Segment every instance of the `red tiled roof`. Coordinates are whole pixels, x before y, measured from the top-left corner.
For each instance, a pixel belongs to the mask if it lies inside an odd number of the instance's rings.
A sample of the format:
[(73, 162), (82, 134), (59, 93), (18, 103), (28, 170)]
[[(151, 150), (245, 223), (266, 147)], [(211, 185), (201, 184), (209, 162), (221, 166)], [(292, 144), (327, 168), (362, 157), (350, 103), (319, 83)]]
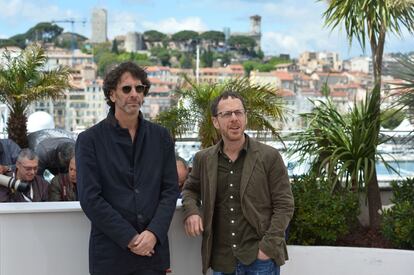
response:
[(295, 93), (291, 90), (285, 89), (281, 89), (283, 90), (279, 90), (278, 95), (280, 95), (282, 97), (291, 97), (295, 96)]
[(349, 93), (345, 91), (331, 91), (330, 96), (333, 97), (346, 97), (346, 99), (349, 95)]
[(287, 72), (283, 71), (272, 71), (271, 73), (278, 78), (283, 81), (284, 80), (289, 81), (293, 81), (294, 78), (292, 73)]
[(144, 69), (148, 72), (151, 72), (166, 71), (168, 71), (171, 69), (169, 67), (163, 66), (149, 66)]

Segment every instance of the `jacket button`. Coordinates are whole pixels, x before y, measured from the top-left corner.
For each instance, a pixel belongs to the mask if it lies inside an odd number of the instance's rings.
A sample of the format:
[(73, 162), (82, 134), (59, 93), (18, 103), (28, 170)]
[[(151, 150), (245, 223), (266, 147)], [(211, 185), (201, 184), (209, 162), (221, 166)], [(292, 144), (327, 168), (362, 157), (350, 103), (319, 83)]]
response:
[(143, 215), (139, 214), (137, 216), (138, 220), (142, 221), (141, 220), (143, 219)]
[(134, 192), (137, 194), (141, 193), (140, 192), (137, 187), (135, 190), (134, 188)]

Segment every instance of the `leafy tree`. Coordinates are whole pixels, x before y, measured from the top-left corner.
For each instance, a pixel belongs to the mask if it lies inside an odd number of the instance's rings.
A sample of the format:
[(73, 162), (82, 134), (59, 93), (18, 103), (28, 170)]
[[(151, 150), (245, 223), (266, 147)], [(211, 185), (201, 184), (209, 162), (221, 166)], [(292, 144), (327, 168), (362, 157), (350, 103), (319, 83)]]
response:
[(256, 62), (254, 61), (245, 61), (244, 63), (243, 61), (243, 66), (245, 73), (246, 76), (250, 76), (251, 71), (253, 71), (256, 67)]
[[(115, 62), (116, 58), (117, 58), (115, 54), (111, 53), (111, 43), (109, 42), (103, 42), (105, 43), (94, 44), (92, 50), (93, 56), (94, 54), (94, 59), (98, 67), (97, 71), (99, 76), (103, 76), (105, 73), (106, 66), (111, 63)], [(108, 60), (112, 58), (112, 61)]]
[(272, 57), (271, 59), (267, 61), (268, 64), (272, 64), (274, 66), (281, 64), (283, 64), (287, 63), (292, 62), (290, 59), (282, 57)]
[(116, 39), (114, 39), (112, 43), (112, 47), (111, 52), (117, 55), (119, 54), (118, 45), (118, 43)]
[(160, 61), (163, 66), (170, 66), (170, 60), (171, 56), (167, 48), (161, 47), (154, 47), (150, 49), (151, 55), (156, 56)]
[(202, 53), (200, 59), (203, 67), (212, 67), (213, 65), (214, 59), (214, 55), (212, 51), (211, 50), (207, 50)]
[(226, 53), (218, 54), (217, 57), (219, 59), (221, 59), (221, 66), (226, 66), (230, 64), (231, 64), (231, 60), (233, 56), (232, 53), (228, 52), (224, 52)]
[(126, 53), (128, 52), (122, 52), (117, 56), (117, 60), (120, 62), (131, 61), (139, 62), (144, 61), (148, 61), (149, 59), (147, 55), (148, 54), (142, 53), (144, 54), (132, 52)]
[(264, 52), (260, 49), (256, 52), (256, 57), (261, 60), (263, 60), (264, 56)]
[(231, 36), (228, 41), (228, 44), (230, 47), (235, 49), (242, 54), (249, 55), (253, 53), (254, 51), (254, 47), (256, 46), (256, 42), (253, 38), (246, 36), (238, 35), (236, 36)]
[[(329, 0), (327, 9), (324, 13), (325, 23), (333, 29), (339, 27), (344, 27), (348, 40), (351, 46), (353, 40), (357, 39), (362, 49), (365, 50), (367, 38), (370, 46), (373, 64), (373, 74), (375, 86), (381, 87), (381, 76), (383, 53), (387, 33), (390, 32), (401, 36), (401, 24), (411, 33), (414, 31), (414, 3), (410, 0), (349, 0), (345, 1), (341, 0)], [(366, 182), (370, 224), (372, 229), (378, 230), (380, 225), (381, 219), (380, 215), (378, 211), (381, 207), (381, 201), (376, 171), (374, 166), (373, 176)], [(375, 124), (370, 134), (378, 139), (380, 127), (380, 121), (379, 117), (380, 111), (380, 95), (371, 95), (378, 100), (372, 103), (372, 112), (369, 116), (371, 122)], [(376, 147), (367, 157), (371, 162), (375, 160)], [(374, 88), (371, 92), (380, 94), (380, 88)]]
[(7, 122), (8, 132), (9, 137), (23, 148), (28, 147), (27, 134), (27, 121), (26, 110), (29, 105), (35, 101), (40, 99), (49, 98), (55, 99), (61, 95), (65, 89), (69, 88), (69, 72), (67, 68), (61, 67), (47, 71), (43, 70), (47, 60), (47, 57), (43, 49), (37, 46), (29, 46), (17, 56), (13, 57), (8, 51), (5, 52), (4, 57), (6, 61), (0, 68), (0, 100), (6, 103), (10, 111), (10, 115)]
[(18, 34), (16, 35), (15, 35), (9, 38), (10, 41), (14, 41), (18, 47), (22, 48), (23, 50), (26, 46), (27, 39), (25, 34)]
[(71, 49), (80, 48), (80, 46), (83, 42), (87, 40), (87, 38), (86, 37), (76, 33), (67, 32), (61, 34), (54, 39), (54, 42), (55, 46), (63, 48)]
[(151, 42), (160, 42), (166, 39), (167, 37), (167, 35), (158, 31), (154, 30), (148, 30), (150, 31), (145, 31), (143, 34), (146, 41)]
[(56, 38), (62, 33), (63, 29), (55, 24), (47, 22), (42, 22), (37, 24), (26, 32), (22, 34), (18, 34), (11, 37), (8, 39), (21, 48), (25, 48), (28, 42), (40, 41), (47, 42), (54, 42)]
[(42, 22), (37, 24), (33, 27), (28, 30), (25, 34), (27, 40), (32, 41), (34, 41), (53, 42), (57, 36), (58, 36), (63, 32), (63, 28), (62, 28), (55, 24), (48, 22)]
[(198, 41), (199, 37), (199, 35), (197, 32), (189, 30), (183, 30), (172, 35), (172, 40), (176, 42), (185, 42), (190, 40), (197, 41)]
[(0, 39), (0, 47), (4, 47), (15, 46), (19, 47), (20, 46), (19, 43), (14, 40), (8, 39)]
[(180, 61), (180, 64), (181, 68), (189, 69), (193, 68), (193, 59), (191, 55), (192, 54), (182, 54), (179, 61)]
[(105, 52), (100, 55), (99, 60), (97, 63), (98, 67), (98, 75), (103, 76), (105, 75), (107, 71), (110, 66), (119, 62), (118, 57), (116, 54), (109, 52)]
[[(230, 80), (224, 83), (210, 84), (203, 83), (199, 84), (195, 83), (187, 77), (185, 77), (186, 85), (176, 91), (177, 96), (180, 102), (184, 101), (188, 102), (188, 106), (178, 106), (178, 109), (183, 109), (182, 113), (189, 114), (184, 121), (186, 126), (179, 124), (173, 124), (167, 119), (164, 120), (158, 119), (159, 123), (167, 128), (173, 126), (170, 130), (171, 133), (177, 132), (181, 132), (186, 129), (188, 125), (197, 125), (202, 148), (205, 148), (214, 144), (220, 140), (220, 136), (214, 127), (211, 118), (210, 104), (213, 99), (225, 91), (230, 90), (241, 94), (245, 100), (248, 120), (248, 128), (252, 130), (262, 131), (267, 130), (271, 131), (277, 137), (277, 130), (273, 125), (273, 120), (283, 119), (283, 101), (275, 89), (267, 85), (251, 84), (248, 79), (238, 79)], [(179, 112), (175, 109), (162, 112), (159, 117), (173, 118), (174, 121), (178, 121), (177, 117), (173, 115), (168, 114), (172, 112), (175, 113)]]
[(204, 40), (210, 41), (217, 45), (220, 43), (218, 42), (224, 42), (225, 40), (225, 36), (223, 32), (217, 31), (205, 31), (207, 32), (203, 32), (200, 36), (201, 39)]
[(275, 65), (274, 65), (270, 63), (263, 63), (259, 61), (255, 60), (250, 60), (243, 62), (243, 65), (246, 75), (250, 75), (250, 73), (252, 70), (256, 70), (260, 72), (269, 72), (273, 70), (275, 70)]

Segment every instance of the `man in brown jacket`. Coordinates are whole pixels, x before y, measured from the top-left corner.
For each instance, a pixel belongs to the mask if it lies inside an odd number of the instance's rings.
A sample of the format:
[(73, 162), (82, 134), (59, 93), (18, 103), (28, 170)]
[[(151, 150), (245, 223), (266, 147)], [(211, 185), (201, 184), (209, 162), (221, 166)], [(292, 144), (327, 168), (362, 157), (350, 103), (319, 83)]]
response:
[(196, 153), (193, 163), (193, 167), (189, 177), (185, 184), (183, 194), (183, 206), (185, 214), (185, 230), (189, 236), (203, 235), (202, 252), (203, 274), (211, 267), (215, 274), (280, 274), (280, 267), (288, 258), (285, 240), (285, 231), (293, 214), (294, 202), (286, 168), (280, 155), (276, 149), (249, 138), (244, 132), (247, 124), (246, 109), (243, 99), (239, 94), (231, 92), (225, 92), (214, 100), (211, 107), (213, 124), (222, 136), (222, 140), (216, 145)]

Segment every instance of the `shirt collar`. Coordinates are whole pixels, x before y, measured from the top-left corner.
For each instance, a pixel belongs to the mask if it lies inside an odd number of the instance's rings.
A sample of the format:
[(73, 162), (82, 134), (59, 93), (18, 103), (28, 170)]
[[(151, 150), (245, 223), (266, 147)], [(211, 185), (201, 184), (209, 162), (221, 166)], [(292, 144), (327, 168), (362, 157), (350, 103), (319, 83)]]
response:
[[(247, 152), (248, 148), (249, 140), (249, 136), (246, 134), (244, 134), (245, 138), (245, 141), (241, 150), (240, 153), (243, 152)], [(221, 154), (224, 154), (223, 149), (224, 143), (225, 142), (221, 139), (219, 143), (219, 148), (218, 152)]]
[[(114, 127), (118, 128), (122, 128), (119, 124), (119, 123), (115, 116), (115, 113), (114, 109), (111, 108), (108, 113), (106, 120), (108, 123)], [(141, 111), (139, 111), (138, 120), (138, 125), (142, 125), (141, 124), (143, 120), (143, 115)]]

